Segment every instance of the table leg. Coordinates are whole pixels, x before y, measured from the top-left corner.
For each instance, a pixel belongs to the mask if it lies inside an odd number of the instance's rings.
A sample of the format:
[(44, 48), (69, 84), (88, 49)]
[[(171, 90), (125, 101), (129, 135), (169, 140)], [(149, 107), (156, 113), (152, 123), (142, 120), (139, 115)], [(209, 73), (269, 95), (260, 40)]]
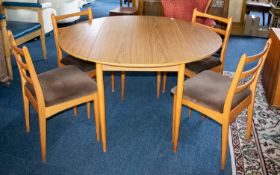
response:
[(180, 122), (181, 118), (182, 100), (183, 92), (184, 80), (184, 76), (185, 64), (180, 64), (182, 65), (179, 65), (178, 75), (177, 84), (176, 101), (175, 112), (175, 117), (174, 132), (173, 147), (173, 151), (176, 152), (177, 148), (179, 134)]
[(161, 79), (161, 72), (157, 72), (157, 97), (158, 99), (160, 95), (160, 91)]
[(176, 111), (175, 109), (176, 107), (176, 95), (175, 93), (173, 97), (173, 101), (172, 116), (172, 143), (174, 146), (174, 132), (175, 126), (174, 128), (175, 122), (175, 117), (176, 113), (175, 115)]
[(103, 71), (102, 64), (100, 64), (96, 63), (96, 73), (97, 87), (99, 103), (99, 108), (100, 122), (101, 130), (102, 142), (102, 146), (103, 152), (106, 152), (107, 147), (106, 138), (106, 124), (105, 107), (105, 103), (104, 88)]
[(124, 100), (124, 95), (125, 91), (124, 93), (125, 89), (125, 72), (123, 71), (121, 71), (121, 99)]

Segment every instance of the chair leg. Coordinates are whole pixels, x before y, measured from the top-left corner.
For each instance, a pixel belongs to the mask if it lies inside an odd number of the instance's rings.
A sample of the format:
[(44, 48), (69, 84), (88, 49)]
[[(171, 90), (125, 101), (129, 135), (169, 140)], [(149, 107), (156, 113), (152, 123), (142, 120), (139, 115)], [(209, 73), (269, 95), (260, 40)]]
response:
[(112, 85), (111, 89), (112, 87), (112, 92), (116, 91), (115, 90), (115, 72), (112, 71), (111, 74), (111, 87)]
[(7, 69), (9, 78), (11, 79), (9, 80), (13, 80), (13, 74), (12, 69), (11, 58), (10, 53), (8, 57), (6, 57), (6, 59)]
[(222, 124), (222, 143), (221, 148), (222, 146), (221, 153), (222, 151), (221, 160), (221, 169), (225, 169), (226, 161), (227, 153), (228, 137), (228, 129), (229, 125), (227, 122), (226, 124)]
[(125, 73), (123, 70), (121, 73), (121, 99), (124, 100), (124, 96), (125, 84)]
[(2, 34), (3, 44), (2, 42), (4, 51), (5, 59), (7, 66), (8, 75), (11, 81), (12, 80), (13, 80), (12, 64), (11, 63), (11, 52), (10, 48), (9, 41), (7, 33), (6, 26), (3, 30), (3, 27), (1, 31), (3, 31), (0, 34)]
[(192, 109), (190, 107), (188, 110), (188, 116), (191, 117), (192, 115)]
[(23, 98), (24, 108), (25, 122), (26, 132), (29, 133), (30, 131), (30, 115), (29, 111), (30, 107), (28, 98), (24, 95)]
[(157, 97), (158, 99), (160, 95), (160, 91), (161, 77), (161, 72), (157, 72)]
[(175, 112), (176, 108), (175, 110), (176, 104), (176, 95), (174, 95), (173, 100), (173, 104), (172, 119), (172, 144), (174, 144), (174, 130), (175, 128), (174, 129), (175, 125), (174, 127), (175, 123)]
[(248, 110), (247, 113), (248, 111), (247, 118), (247, 130), (246, 137), (248, 143), (250, 141), (251, 133), (252, 124), (253, 116), (254, 108), (254, 104), (253, 102), (248, 106)]
[(41, 31), (41, 33), (40, 37), (42, 50), (43, 58), (46, 59), (46, 47), (45, 36), (44, 31)]
[(77, 117), (77, 106), (76, 106), (73, 108), (74, 112), (74, 116)]
[(96, 131), (96, 136), (98, 143), (100, 140), (100, 122), (99, 107), (98, 99), (97, 97), (94, 101), (94, 113), (95, 117)]
[(164, 72), (163, 75), (163, 93), (167, 92), (166, 91), (166, 86), (167, 76), (167, 72)]
[(86, 103), (87, 109), (87, 116), (89, 120), (90, 118), (90, 102), (88, 102)]
[(42, 161), (45, 162), (46, 162), (46, 119), (44, 115), (39, 113), (39, 123), (40, 135), (41, 151)]

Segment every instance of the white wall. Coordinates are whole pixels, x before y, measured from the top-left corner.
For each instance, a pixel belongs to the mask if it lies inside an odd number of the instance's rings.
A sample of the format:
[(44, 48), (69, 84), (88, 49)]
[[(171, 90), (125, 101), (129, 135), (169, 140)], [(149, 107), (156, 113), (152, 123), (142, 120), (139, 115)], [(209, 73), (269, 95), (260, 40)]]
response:
[(232, 16), (233, 18), (233, 22), (240, 22), (242, 11), (242, 9), (243, 1), (246, 1), (244, 0), (230, 0), (229, 7), (229, 16)]

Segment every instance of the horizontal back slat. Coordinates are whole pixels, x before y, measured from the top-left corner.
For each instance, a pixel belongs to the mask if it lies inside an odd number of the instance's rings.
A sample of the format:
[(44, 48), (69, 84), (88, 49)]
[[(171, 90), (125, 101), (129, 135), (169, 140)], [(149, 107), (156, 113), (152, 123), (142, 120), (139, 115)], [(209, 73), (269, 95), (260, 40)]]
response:
[(247, 71), (243, 72), (242, 73), (240, 77), (240, 78), (244, 78), (249, 76), (255, 73), (256, 73), (256, 72), (259, 68), (261, 64), (260, 63), (262, 62), (260, 62), (257, 64), (258, 65), (253, 68)]
[(92, 12), (91, 8), (87, 8), (89, 9), (80, 12), (68, 14), (65, 15), (55, 16), (56, 21), (59, 21), (67, 18), (81, 16), (88, 16), (88, 20), (92, 20), (93, 16), (92, 18)]

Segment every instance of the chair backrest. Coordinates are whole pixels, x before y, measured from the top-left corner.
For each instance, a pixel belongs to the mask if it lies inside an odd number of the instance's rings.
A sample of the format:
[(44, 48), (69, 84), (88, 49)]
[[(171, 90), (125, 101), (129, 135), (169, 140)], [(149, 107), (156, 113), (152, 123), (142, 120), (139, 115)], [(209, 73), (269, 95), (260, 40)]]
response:
[(58, 37), (59, 33), (58, 30), (58, 21), (68, 18), (74, 17), (77, 16), (88, 16), (88, 20), (90, 23), (93, 19), (92, 10), (90, 7), (88, 9), (80, 12), (69, 14), (57, 16), (53, 14), (51, 16), (53, 27), (54, 37), (56, 46), (57, 56), (58, 65), (62, 59), (62, 51), (60, 47), (59, 48)]
[[(223, 39), (221, 51), (220, 56), (220, 60), (222, 64), (222, 71), (224, 68), (224, 61), (226, 53), (228, 43), (231, 31), (232, 25), (232, 17), (226, 18), (216, 16), (200, 12), (196, 9), (194, 9), (192, 20), (192, 22), (202, 25), (214, 31), (220, 35), (221, 35)], [(213, 20), (216, 22), (218, 22), (223, 24), (227, 27), (223, 28), (215, 28), (215, 26), (212, 26), (201, 24), (202, 20), (206, 20), (205, 19)]]
[[(12, 33), (11, 31), (8, 31), (9, 42), (15, 58), (19, 71), (21, 79), (22, 91), (24, 97), (26, 95), (34, 99), (29, 101), (33, 104), (34, 108), (35, 107), (39, 105), (41, 106), (45, 106), (44, 97), (42, 91), (41, 86), (39, 82), (38, 77), (36, 72), (29, 52), (27, 47), (19, 48), (17, 46)], [(31, 93), (26, 91), (24, 87), (28, 84), (31, 85), (33, 88), (35, 92), (35, 97), (33, 97)]]
[(198, 8), (198, 10), (206, 13), (212, 1), (213, 0), (161, 0), (163, 6), (164, 16), (172, 18), (181, 19), (187, 20), (188, 21), (192, 21), (193, 11), (195, 8)]
[[(231, 110), (231, 106), (234, 95), (248, 88), (250, 89), (252, 94), (253, 98), (254, 99), (256, 88), (259, 76), (263, 67), (273, 40), (269, 39), (266, 44), (262, 52), (259, 53), (253, 56), (249, 56), (249, 57), (245, 54), (241, 56), (240, 61), (239, 63), (231, 84), (230, 88), (227, 95), (224, 107), (224, 113), (225, 111), (229, 111)], [(245, 66), (249, 63), (255, 63), (256, 65), (252, 67), (252, 68), (248, 70), (244, 70)]]

